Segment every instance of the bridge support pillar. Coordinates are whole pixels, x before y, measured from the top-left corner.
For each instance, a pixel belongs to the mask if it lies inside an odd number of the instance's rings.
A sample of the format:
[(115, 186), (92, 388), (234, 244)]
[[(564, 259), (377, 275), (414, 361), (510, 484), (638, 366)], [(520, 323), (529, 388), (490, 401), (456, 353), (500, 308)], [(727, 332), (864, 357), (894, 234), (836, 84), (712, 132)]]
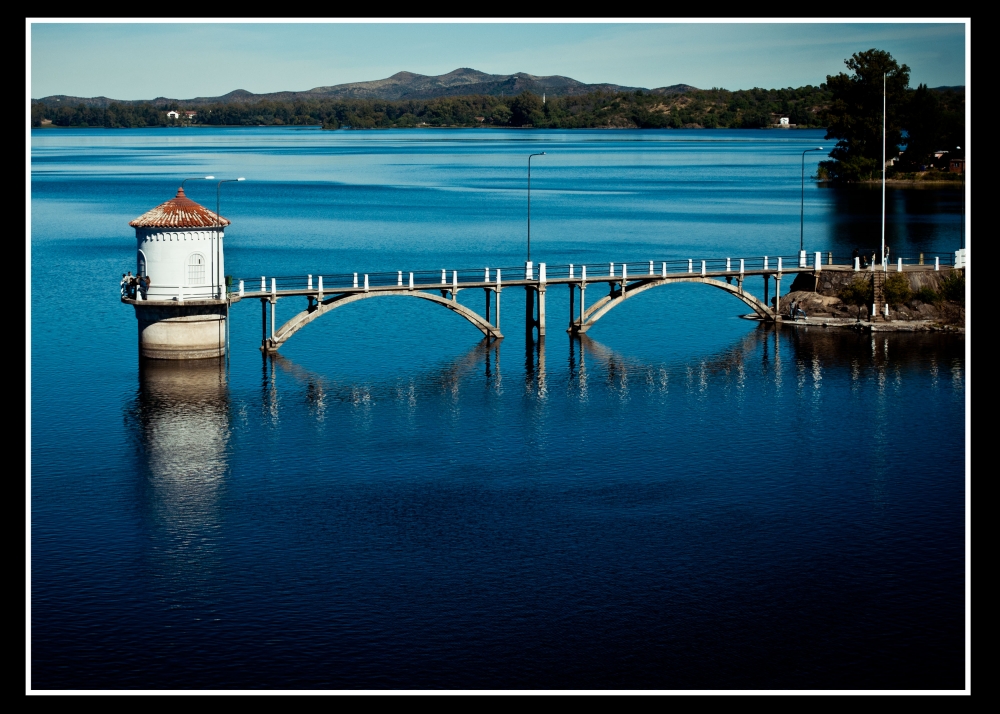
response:
[(539, 286), (538, 291), (538, 316), (537, 325), (539, 339), (544, 338), (546, 329), (545, 310), (545, 298), (546, 290), (544, 284)]
[(569, 324), (568, 331), (572, 331), (574, 320), (575, 287), (571, 282), (568, 286), (569, 288)]
[(780, 285), (781, 275), (777, 274), (775, 277), (775, 308), (774, 313), (776, 322), (779, 318), (780, 314)]
[(525, 286), (526, 299), (525, 306), (525, 318), (526, 338), (530, 341), (533, 336), (533, 330), (536, 324), (535, 315), (535, 294), (533, 286)]
[(769, 296), (769, 290), (770, 274), (764, 274), (764, 304), (768, 306), (770, 305)]
[(262, 350), (265, 347), (267, 338), (267, 299), (261, 299), (262, 315)]

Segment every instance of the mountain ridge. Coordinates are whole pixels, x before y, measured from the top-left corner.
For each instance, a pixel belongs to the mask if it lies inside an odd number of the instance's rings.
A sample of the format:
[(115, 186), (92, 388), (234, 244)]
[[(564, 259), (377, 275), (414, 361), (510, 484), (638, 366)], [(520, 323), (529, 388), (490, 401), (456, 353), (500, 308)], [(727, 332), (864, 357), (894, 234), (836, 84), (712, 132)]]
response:
[(314, 99), (374, 99), (390, 101), (431, 99), (453, 96), (483, 95), (494, 96), (511, 96), (527, 91), (554, 97), (576, 96), (599, 92), (615, 92), (642, 91), (660, 95), (675, 94), (697, 91), (696, 87), (684, 83), (651, 89), (604, 83), (587, 84), (561, 75), (538, 76), (520, 72), (508, 75), (495, 75), (468, 68), (459, 68), (443, 75), (423, 75), (405, 70), (383, 79), (322, 86), (302, 91), (283, 91), (257, 94), (239, 88), (220, 96), (177, 99), (159, 96), (153, 99), (129, 100), (118, 100), (103, 96), (85, 98), (66, 95), (52, 95), (30, 101), (36, 102), (105, 107), (113, 103), (126, 105), (174, 103), (193, 106), (221, 103), (254, 103), (267, 100), (278, 101), (290, 101)]

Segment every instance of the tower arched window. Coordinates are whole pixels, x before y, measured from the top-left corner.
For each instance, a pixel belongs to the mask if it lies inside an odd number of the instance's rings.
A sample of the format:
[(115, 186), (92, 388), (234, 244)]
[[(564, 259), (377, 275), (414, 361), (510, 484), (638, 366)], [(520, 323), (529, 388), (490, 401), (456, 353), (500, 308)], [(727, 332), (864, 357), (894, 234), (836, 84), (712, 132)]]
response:
[(204, 255), (200, 253), (192, 253), (188, 259), (187, 272), (188, 284), (193, 286), (205, 284), (206, 272), (206, 263)]
[(145, 277), (146, 275), (146, 258), (143, 252), (140, 249), (137, 253), (137, 264), (136, 273), (138, 276)]

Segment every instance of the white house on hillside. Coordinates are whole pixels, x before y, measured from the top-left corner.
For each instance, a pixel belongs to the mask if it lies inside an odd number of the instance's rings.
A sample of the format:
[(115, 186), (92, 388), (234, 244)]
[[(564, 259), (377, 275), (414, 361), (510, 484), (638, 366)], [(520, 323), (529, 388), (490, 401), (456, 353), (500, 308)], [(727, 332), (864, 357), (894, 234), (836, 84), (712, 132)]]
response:
[(176, 119), (180, 116), (178, 112), (176, 111), (170, 110), (167, 114), (168, 119)]

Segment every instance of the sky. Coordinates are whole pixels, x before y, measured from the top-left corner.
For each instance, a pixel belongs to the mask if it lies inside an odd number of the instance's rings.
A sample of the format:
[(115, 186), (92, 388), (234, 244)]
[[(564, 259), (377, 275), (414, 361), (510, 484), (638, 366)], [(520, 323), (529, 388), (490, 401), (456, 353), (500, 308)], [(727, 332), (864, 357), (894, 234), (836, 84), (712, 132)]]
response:
[(105, 96), (116, 99), (188, 98), (221, 95), (239, 88), (255, 93), (308, 90), (315, 87), (386, 78), (402, 70), (436, 76), (464, 66), (492, 74), (564, 75), (586, 83), (605, 83), (650, 88), (682, 83), (702, 88), (720, 87), (730, 89), (797, 87), (824, 82), (827, 75), (847, 71), (843, 61), (853, 53), (873, 48), (884, 50), (911, 68), (911, 87), (923, 82), (931, 87), (966, 84), (966, 20), (866, 22), (660, 22), (345, 22), (341, 21), (255, 22), (89, 22), (34, 20), (28, 18), (30, 97), (37, 98), (58, 94), (84, 97)]

